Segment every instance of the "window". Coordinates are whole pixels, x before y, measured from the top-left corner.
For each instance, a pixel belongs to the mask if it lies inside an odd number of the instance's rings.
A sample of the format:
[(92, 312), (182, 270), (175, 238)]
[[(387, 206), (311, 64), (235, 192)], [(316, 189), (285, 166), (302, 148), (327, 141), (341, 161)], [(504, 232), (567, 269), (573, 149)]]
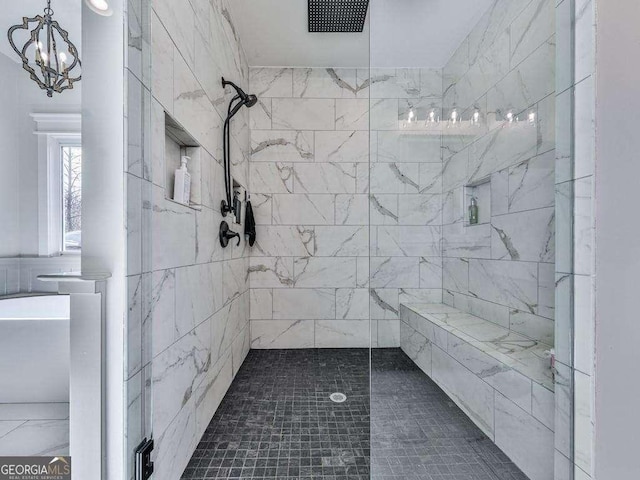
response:
[(71, 251), (77, 251), (81, 249), (81, 228), (82, 184), (82, 150), (80, 146), (76, 145), (61, 145), (62, 179), (62, 243), (62, 251), (66, 252)]
[(81, 243), (81, 233), (82, 175), (81, 118), (80, 114), (58, 113), (34, 113), (30, 115), (36, 123), (36, 134), (38, 141), (38, 255), (47, 257), (67, 254), (71, 255), (80, 253)]

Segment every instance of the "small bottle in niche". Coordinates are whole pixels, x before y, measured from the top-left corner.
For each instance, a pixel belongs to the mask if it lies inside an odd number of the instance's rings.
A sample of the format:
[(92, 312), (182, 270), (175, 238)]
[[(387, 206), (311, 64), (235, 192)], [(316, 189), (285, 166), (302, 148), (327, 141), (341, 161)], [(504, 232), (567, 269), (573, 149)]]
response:
[(477, 201), (475, 197), (472, 197), (470, 202), (469, 211), (469, 223), (470, 225), (474, 225), (478, 224), (478, 208)]
[(191, 175), (187, 169), (187, 164), (191, 159), (187, 156), (182, 156), (180, 168), (175, 170), (174, 191), (174, 201), (188, 206), (190, 203)]

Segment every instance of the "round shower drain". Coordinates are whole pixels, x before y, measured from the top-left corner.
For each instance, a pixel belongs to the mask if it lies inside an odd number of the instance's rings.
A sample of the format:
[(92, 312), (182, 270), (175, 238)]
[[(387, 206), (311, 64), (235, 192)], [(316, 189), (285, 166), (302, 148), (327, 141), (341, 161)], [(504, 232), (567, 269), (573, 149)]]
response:
[(334, 393), (330, 395), (330, 399), (334, 402), (337, 403), (344, 403), (347, 399), (346, 395), (342, 393)]

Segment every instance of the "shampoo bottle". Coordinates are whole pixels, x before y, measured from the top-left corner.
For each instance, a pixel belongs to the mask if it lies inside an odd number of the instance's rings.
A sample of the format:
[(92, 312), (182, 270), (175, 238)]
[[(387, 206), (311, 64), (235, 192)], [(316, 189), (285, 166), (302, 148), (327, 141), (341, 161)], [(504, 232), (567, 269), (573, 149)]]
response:
[(177, 202), (188, 206), (190, 203), (191, 175), (187, 169), (187, 164), (191, 159), (187, 156), (183, 156), (181, 159), (181, 167), (175, 171), (174, 191), (174, 200)]
[(471, 200), (469, 208), (469, 223), (470, 225), (474, 225), (478, 223), (478, 208), (477, 201), (475, 197), (472, 197)]

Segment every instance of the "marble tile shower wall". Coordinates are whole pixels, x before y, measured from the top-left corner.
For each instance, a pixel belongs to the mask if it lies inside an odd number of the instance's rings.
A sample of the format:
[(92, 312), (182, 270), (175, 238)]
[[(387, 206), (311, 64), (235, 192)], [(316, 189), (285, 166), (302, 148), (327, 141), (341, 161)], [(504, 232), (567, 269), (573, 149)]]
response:
[[(446, 118), (456, 109), (464, 124), (443, 128), (443, 300), (447, 304), (500, 325), (539, 342), (522, 361), (539, 363), (541, 368), (549, 368), (545, 352), (555, 346), (555, 309), (556, 215), (555, 184), (556, 160), (555, 114), (556, 96), (555, 55), (556, 51), (555, 0), (496, 0), (443, 69), (443, 111)], [(526, 470), (531, 478), (547, 479), (553, 476), (552, 462), (546, 453), (555, 428), (553, 423), (541, 422), (525, 413), (531, 405), (519, 406), (502, 396), (496, 398), (496, 443), (511, 459), (523, 459), (537, 454), (546, 460)], [(478, 225), (469, 225), (468, 212), (471, 196), (477, 197), (480, 209)], [(535, 446), (518, 440), (521, 431), (527, 431)], [(539, 387), (545, 399), (553, 398), (553, 392)], [(475, 113), (479, 113), (479, 125), (468, 124)]]
[(563, 0), (557, 2), (556, 15), (558, 39), (556, 102), (559, 108), (556, 129), (557, 141), (555, 186), (558, 221), (556, 279), (558, 296), (556, 304), (556, 462), (556, 480), (586, 480), (592, 477), (593, 465), (594, 407), (593, 367), (594, 363), (594, 290), (595, 286), (594, 249), (595, 208), (594, 204), (595, 168), (595, 100), (594, 83), (595, 61), (595, 2), (591, 0)]
[(409, 110), (441, 109), (441, 70), (399, 69), (370, 69), (251, 68), (250, 87), (261, 101), (250, 113), (252, 153), (250, 167), (250, 187), (258, 225), (258, 239), (250, 258), (252, 348), (366, 347), (370, 345), (393, 348), (400, 345), (399, 306), (400, 297), (440, 302), (442, 298), (441, 257), (441, 161), (439, 132), (403, 132)]
[[(475, 127), (445, 128), (443, 136), (444, 167), (443, 176), (443, 277), (444, 299), (446, 303), (542, 342), (550, 347), (554, 345), (555, 233), (554, 182), (555, 160), (555, 0), (496, 0), (445, 66), (443, 73), (445, 115), (457, 108), (465, 122), (477, 111), (480, 115), (480, 125)], [(480, 221), (478, 225), (468, 225), (467, 213), (470, 195), (479, 197)], [(510, 114), (519, 121), (509, 122)]]
[[(180, 477), (204, 431), (248, 352), (250, 345), (249, 325), (248, 252), (243, 243), (223, 250), (218, 243), (217, 229), (222, 218), (219, 209), (224, 190), (222, 159), (222, 126), (231, 93), (225, 94), (219, 82), (222, 75), (244, 87), (248, 87), (248, 66), (228, 10), (226, 0), (128, 0), (128, 44), (125, 75), (127, 86), (127, 131), (126, 162), (129, 308), (126, 351), (127, 431), (127, 478), (133, 478), (133, 451), (144, 437), (154, 437), (155, 480), (176, 480)], [(165, 113), (179, 123), (200, 145), (200, 173), (193, 178), (192, 191), (200, 194), (201, 205), (193, 208), (170, 201), (166, 190)], [(232, 145), (232, 174), (237, 181), (246, 186), (248, 177), (249, 137), (248, 115), (246, 109), (234, 118)]]

